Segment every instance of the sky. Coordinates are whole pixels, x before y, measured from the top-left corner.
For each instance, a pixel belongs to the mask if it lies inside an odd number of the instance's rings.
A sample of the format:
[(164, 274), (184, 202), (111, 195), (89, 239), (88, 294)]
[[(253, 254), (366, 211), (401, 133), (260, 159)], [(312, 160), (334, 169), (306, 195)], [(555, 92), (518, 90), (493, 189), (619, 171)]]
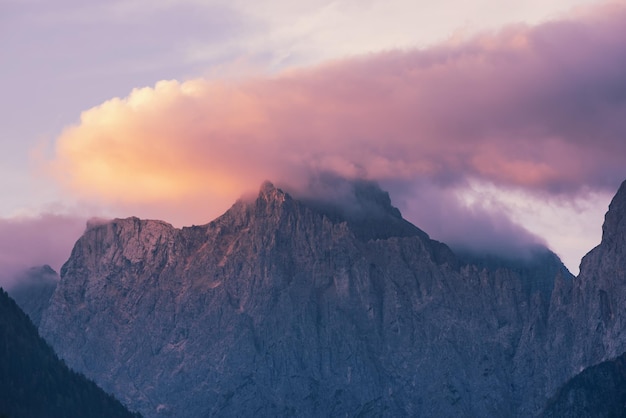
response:
[(21, 268), (46, 263), (59, 270), (90, 217), (138, 217), (163, 219), (177, 226), (206, 223), (223, 213), (239, 196), (256, 190), (265, 179), (301, 195), (326, 173), (345, 178), (363, 178), (379, 182), (407, 218), (432, 236), (455, 247), (512, 254), (538, 242), (554, 250), (576, 275), (581, 257), (600, 242), (603, 217), (611, 198), (626, 175), (626, 1), (568, 0), (531, 0), (517, 3), (498, 0), (439, 1), (405, 0), (220, 1), (182, 0), (79, 1), (1, 0), (0, 5), (0, 190), (0, 268), (6, 278)]

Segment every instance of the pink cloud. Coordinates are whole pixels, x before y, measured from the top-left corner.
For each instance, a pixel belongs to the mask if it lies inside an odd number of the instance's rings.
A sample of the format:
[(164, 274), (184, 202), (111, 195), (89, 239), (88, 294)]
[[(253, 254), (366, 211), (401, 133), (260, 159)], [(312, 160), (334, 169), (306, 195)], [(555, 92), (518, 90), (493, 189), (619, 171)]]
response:
[(274, 77), (231, 81), (192, 80), (187, 82), (161, 81), (154, 88), (135, 89), (126, 99), (115, 98), (83, 113), (79, 124), (68, 128), (59, 136), (53, 169), (64, 185), (80, 196), (181, 223), (204, 222), (226, 208), (233, 200), (265, 179), (302, 188), (311, 173), (326, 171), (348, 177), (363, 177), (385, 181), (427, 180), (441, 184), (457, 184), (469, 178), (507, 187), (512, 186), (540, 192), (574, 193), (587, 188), (614, 188), (626, 174), (626, 8), (616, 3), (582, 16), (532, 27), (518, 26), (457, 43), (444, 44), (425, 50), (391, 51), (329, 63), (318, 67), (285, 72)]

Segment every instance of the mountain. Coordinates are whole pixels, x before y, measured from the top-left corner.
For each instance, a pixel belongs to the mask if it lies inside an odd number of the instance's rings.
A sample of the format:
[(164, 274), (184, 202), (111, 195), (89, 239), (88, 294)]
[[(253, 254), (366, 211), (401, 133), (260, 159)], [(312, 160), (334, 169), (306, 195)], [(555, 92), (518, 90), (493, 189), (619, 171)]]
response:
[(550, 399), (542, 416), (546, 418), (559, 417), (580, 417), (615, 418), (626, 417), (626, 353), (619, 357), (587, 368), (567, 382), (559, 389), (554, 397)]
[(545, 348), (548, 353), (557, 353), (552, 356), (549, 369), (548, 386), (552, 390), (560, 385), (561, 375), (566, 374), (568, 378), (588, 367), (619, 356), (626, 351), (626, 326), (621, 307), (626, 305), (626, 183), (624, 181), (610, 204), (605, 218), (601, 243), (584, 257), (581, 262), (579, 275), (575, 281), (557, 281), (553, 292), (548, 325), (548, 337)]
[(9, 294), (17, 303), (20, 307), (30, 318), (37, 328), (40, 324), (42, 312), (48, 307), (49, 301), (56, 287), (59, 277), (57, 273), (49, 265), (45, 265), (31, 268), (18, 274), (13, 285), (8, 290)]
[[(61, 272), (61, 279), (41, 320), (40, 331), (64, 360), (146, 417), (265, 416), (528, 416), (538, 413), (559, 386), (581, 369), (579, 363), (555, 350), (572, 350), (566, 344), (586, 340), (574, 323), (568, 323), (577, 308), (571, 296), (581, 280), (573, 278), (554, 253), (538, 247), (529, 260), (470, 259), (459, 256), (405, 220), (391, 204), (387, 194), (371, 183), (355, 183), (349, 205), (297, 199), (265, 182), (254, 201), (239, 200), (224, 215), (206, 225), (177, 229), (164, 222), (129, 218), (91, 225), (77, 243)], [(584, 359), (601, 361), (605, 352)]]
[(105, 393), (92, 382), (72, 371), (61, 361), (57, 358), (53, 351), (38, 334), (34, 325), (5, 291), (0, 288), (0, 416), (13, 417), (46, 417), (50, 418), (59, 417), (136, 417), (140, 415), (129, 413), (116, 399)]

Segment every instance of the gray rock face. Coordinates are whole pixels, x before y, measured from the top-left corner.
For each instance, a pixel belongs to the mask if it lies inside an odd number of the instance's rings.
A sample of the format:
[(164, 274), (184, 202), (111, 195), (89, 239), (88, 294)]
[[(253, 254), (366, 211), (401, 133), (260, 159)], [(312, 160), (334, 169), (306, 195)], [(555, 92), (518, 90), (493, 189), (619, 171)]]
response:
[(604, 220), (602, 242), (582, 259), (580, 273), (577, 279), (573, 281), (557, 280), (552, 297), (548, 326), (548, 338), (546, 349), (550, 354), (550, 371), (547, 388), (552, 393), (563, 381), (563, 376), (570, 377), (587, 367), (617, 357), (626, 351), (626, 266), (626, 182), (623, 182), (611, 203)]
[(381, 191), (365, 187), (358, 193), (364, 208), (374, 206), (379, 216), (366, 217), (296, 200), (266, 182), (254, 202), (239, 201), (221, 217), (206, 225), (179, 229), (158, 221), (119, 219), (89, 228), (76, 244), (41, 324), (40, 331), (67, 363), (147, 417), (262, 416), (528, 416), (539, 412), (548, 396), (583, 366), (594, 364), (626, 347), (620, 341), (621, 314), (614, 290), (623, 282), (626, 263), (622, 253), (626, 237), (622, 217), (614, 214), (624, 202), (612, 204), (605, 226), (605, 241), (584, 259), (581, 277), (573, 279), (557, 257), (546, 249), (537, 249), (534, 259), (523, 263), (498, 263), (458, 259), (449, 249), (403, 219)]

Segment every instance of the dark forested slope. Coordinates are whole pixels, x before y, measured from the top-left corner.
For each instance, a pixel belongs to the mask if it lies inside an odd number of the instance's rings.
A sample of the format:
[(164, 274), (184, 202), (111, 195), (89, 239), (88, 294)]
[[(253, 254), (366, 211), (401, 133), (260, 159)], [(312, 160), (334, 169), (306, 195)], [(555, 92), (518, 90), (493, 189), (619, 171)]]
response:
[(95, 383), (72, 371), (58, 358), (53, 351), (39, 335), (34, 325), (28, 317), (7, 294), (4, 290), (0, 288), (0, 416), (23, 418), (86, 417), (138, 417), (139, 415), (128, 412), (117, 400), (100, 389)]
[(626, 352), (614, 360), (609, 360), (587, 368), (571, 379), (558, 390), (556, 394), (548, 403), (543, 415), (547, 418), (568, 417), (593, 417), (612, 418), (626, 417)]

